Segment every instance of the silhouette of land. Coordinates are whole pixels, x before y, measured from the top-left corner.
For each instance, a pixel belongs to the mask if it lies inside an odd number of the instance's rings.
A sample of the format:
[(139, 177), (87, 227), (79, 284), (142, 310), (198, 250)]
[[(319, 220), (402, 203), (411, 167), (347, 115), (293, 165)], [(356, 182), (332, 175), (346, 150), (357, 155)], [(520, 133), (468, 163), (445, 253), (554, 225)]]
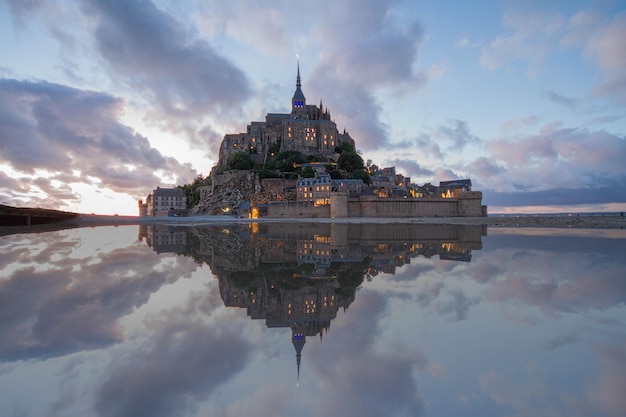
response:
[(604, 214), (534, 215), (507, 216), (491, 215), (487, 217), (426, 217), (404, 218), (347, 218), (335, 219), (327, 218), (309, 219), (269, 219), (265, 218), (255, 219), (238, 218), (231, 216), (150, 217), (84, 214), (37, 208), (16, 208), (0, 204), (0, 235), (43, 231), (77, 227), (87, 227), (104, 225), (155, 224), (166, 224), (192, 226), (219, 223), (224, 224), (276, 222), (339, 223), (388, 224), (442, 224), (465, 225), (483, 225), (492, 228), (511, 227), (534, 228), (561, 228), (626, 229), (626, 217), (614, 214)]

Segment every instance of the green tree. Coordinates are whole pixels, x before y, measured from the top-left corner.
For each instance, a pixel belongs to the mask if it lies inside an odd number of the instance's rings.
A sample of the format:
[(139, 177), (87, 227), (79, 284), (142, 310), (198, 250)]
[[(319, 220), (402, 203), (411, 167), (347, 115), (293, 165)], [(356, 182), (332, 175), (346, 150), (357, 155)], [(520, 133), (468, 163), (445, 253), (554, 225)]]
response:
[(352, 152), (356, 153), (356, 151), (354, 147), (351, 143), (347, 142), (342, 142), (340, 145), (335, 147), (334, 152), (337, 153), (341, 154), (344, 152)]
[(294, 172), (295, 170), (294, 164), (301, 164), (307, 161), (305, 158), (300, 152), (296, 151), (283, 151), (276, 155), (277, 167), (281, 172)]
[(192, 183), (183, 185), (181, 188), (183, 189), (187, 200), (187, 208), (194, 207), (198, 203), (200, 198), (199, 187), (206, 186), (210, 186), (212, 182), (210, 177), (205, 177), (201, 174), (199, 174)]
[(341, 154), (338, 159), (338, 168), (350, 172), (357, 170), (363, 170), (364, 166), (363, 159), (356, 152), (350, 151), (346, 151), (344, 150)]
[(315, 172), (312, 167), (308, 166), (303, 169), (302, 168), (301, 174), (300, 172), (301, 177), (308, 178), (314, 178), (315, 176)]
[(239, 151), (229, 156), (227, 164), (233, 169), (242, 170), (250, 170), (254, 168), (255, 164), (251, 157), (249, 153), (243, 151)]
[(355, 170), (350, 173), (350, 178), (355, 179), (361, 179), (364, 183), (369, 185), (371, 183), (371, 179), (370, 176), (367, 171), (363, 169), (358, 169), (360, 170)]

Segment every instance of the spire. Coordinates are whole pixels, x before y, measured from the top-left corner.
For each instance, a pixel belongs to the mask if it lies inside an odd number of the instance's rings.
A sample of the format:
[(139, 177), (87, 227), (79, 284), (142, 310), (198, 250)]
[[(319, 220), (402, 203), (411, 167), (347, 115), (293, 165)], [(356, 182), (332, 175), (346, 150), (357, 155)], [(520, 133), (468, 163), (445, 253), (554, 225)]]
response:
[(297, 109), (304, 108), (306, 105), (306, 99), (301, 89), (301, 82), (299, 64), (299, 55), (297, 55), (298, 60), (297, 63), (297, 72), (296, 89), (292, 98), (292, 114)]
[(292, 325), (292, 342), (296, 352), (297, 376), (297, 386), (299, 386), (300, 371), (301, 357), (301, 353), (303, 348), (306, 341), (306, 337), (304, 333), (296, 332), (296, 328), (297, 324)]
[(298, 353), (296, 356), (297, 368), (297, 386), (299, 386), (300, 372), (301, 354), (302, 353)]
[(300, 88), (301, 86), (300, 74), (299, 65), (299, 55), (297, 55), (297, 78), (296, 87)]

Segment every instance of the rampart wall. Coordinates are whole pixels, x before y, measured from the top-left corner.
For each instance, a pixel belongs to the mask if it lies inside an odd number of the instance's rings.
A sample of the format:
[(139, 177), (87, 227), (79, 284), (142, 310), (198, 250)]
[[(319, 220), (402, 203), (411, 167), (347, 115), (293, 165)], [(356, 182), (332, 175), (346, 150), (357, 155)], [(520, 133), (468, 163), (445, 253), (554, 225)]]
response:
[(268, 210), (267, 217), (272, 218), (330, 218), (330, 205), (315, 206), (313, 202), (283, 201), (285, 202), (268, 202)]
[(482, 192), (466, 192), (459, 194), (458, 198), (423, 198), (415, 199), (411, 198), (405, 199), (382, 198), (371, 196), (348, 199), (344, 193), (331, 193), (331, 205), (316, 206), (311, 202), (272, 202), (268, 204), (268, 218), (321, 218), (328, 217), (337, 218), (352, 217), (397, 218), (424, 217), (483, 217), (487, 215), (485, 206), (481, 206)]

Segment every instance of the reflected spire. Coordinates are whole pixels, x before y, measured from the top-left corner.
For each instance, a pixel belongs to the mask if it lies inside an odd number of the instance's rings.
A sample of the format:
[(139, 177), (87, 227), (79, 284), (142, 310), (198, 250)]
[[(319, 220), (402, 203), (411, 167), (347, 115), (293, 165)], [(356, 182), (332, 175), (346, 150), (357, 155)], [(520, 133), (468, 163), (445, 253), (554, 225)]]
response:
[(297, 386), (299, 386), (300, 372), (300, 367), (302, 354), (301, 353), (303, 348), (306, 341), (306, 337), (304, 333), (297, 332), (295, 328), (296, 327), (292, 327), (292, 343), (295, 349), (296, 353), (297, 375)]

